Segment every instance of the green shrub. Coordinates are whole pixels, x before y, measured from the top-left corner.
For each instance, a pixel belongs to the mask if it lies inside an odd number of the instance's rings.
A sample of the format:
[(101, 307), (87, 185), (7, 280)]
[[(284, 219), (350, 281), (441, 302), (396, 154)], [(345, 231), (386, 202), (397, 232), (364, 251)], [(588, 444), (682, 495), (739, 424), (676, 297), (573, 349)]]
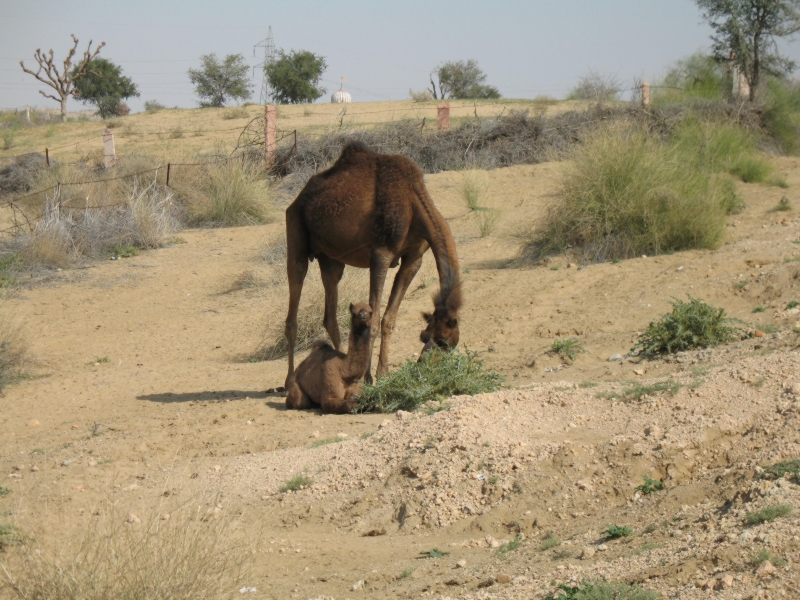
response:
[(716, 308), (689, 296), (689, 303), (678, 299), (671, 302), (673, 309), (671, 313), (663, 315), (660, 320), (651, 322), (645, 331), (639, 337), (639, 341), (632, 347), (632, 352), (641, 351), (648, 353), (672, 353), (700, 348), (707, 348), (741, 338), (741, 328), (732, 324), (734, 320), (727, 317), (724, 308)]
[(16, 546), (22, 544), (26, 539), (26, 537), (18, 527), (8, 524), (0, 524), (0, 552), (11, 546)]
[(270, 222), (272, 216), (272, 208), (269, 189), (257, 170), (236, 160), (231, 160), (208, 166), (188, 190), (188, 205), (194, 221), (203, 224), (228, 225), (241, 225)]
[(800, 481), (800, 459), (795, 459), (793, 460), (779, 462), (773, 465), (765, 467), (761, 475), (762, 478), (772, 478), (776, 479), (785, 477), (788, 473), (795, 481)]
[(144, 108), (146, 112), (155, 112), (166, 109), (166, 106), (155, 100), (144, 101)]
[(292, 491), (296, 491), (301, 489), (301, 487), (306, 487), (312, 484), (313, 480), (310, 478), (301, 474), (299, 474), (294, 477), (286, 481), (279, 489), (280, 492)]
[(558, 339), (553, 342), (550, 352), (551, 352), (571, 361), (575, 360), (577, 353), (583, 353), (587, 352), (577, 339), (573, 338), (569, 338), (565, 339)]
[(524, 541), (520, 535), (516, 535), (514, 539), (506, 543), (501, 545), (498, 549), (498, 554), (503, 555), (509, 552), (516, 550), (522, 546)]
[(777, 143), (781, 151), (786, 154), (795, 155), (800, 153), (800, 87), (795, 83), (772, 78), (767, 81), (767, 96), (764, 111), (762, 117), (765, 127), (769, 134)]
[(772, 554), (767, 549), (762, 549), (750, 556), (750, 563), (757, 566), (768, 560), (773, 565), (779, 567), (787, 566), (787, 561), (779, 557)]
[(775, 207), (773, 210), (775, 212), (786, 212), (791, 211), (792, 207), (787, 197), (784, 196)]
[(710, 101), (720, 101), (728, 97), (731, 87), (730, 77), (725, 68), (711, 56), (699, 52), (678, 61), (670, 67), (662, 80), (655, 83), (651, 92), (652, 105), (656, 106), (668, 104), (684, 104), (699, 100)]
[(771, 165), (763, 158), (754, 155), (740, 158), (730, 169), (730, 173), (737, 176), (745, 183), (760, 183), (767, 182), (772, 171)]
[(10, 494), (12, 490), (9, 488), (4, 486), (0, 486), (0, 497), (4, 497)]
[(742, 204), (729, 177), (712, 173), (678, 145), (664, 143), (637, 128), (609, 127), (589, 136), (584, 145), (576, 151), (575, 160), (567, 169), (555, 204), (534, 228), (516, 234), (521, 243), (520, 258), (522, 262), (535, 262), (548, 255), (561, 253), (571, 248), (587, 259), (597, 261), (657, 254), (695, 248), (717, 248), (722, 242), (726, 225), (726, 216), (740, 208)]
[(781, 505), (774, 505), (766, 507), (758, 511), (748, 512), (745, 517), (745, 520), (748, 525), (757, 525), (774, 520), (780, 517), (788, 515), (793, 511), (793, 507), (788, 504), (783, 504)]
[(455, 395), (473, 395), (497, 390), (503, 378), (493, 370), (485, 368), (475, 353), (468, 350), (461, 352), (458, 348), (451, 351), (435, 349), (422, 355), (419, 361), (408, 360), (401, 367), (378, 379), (374, 385), (364, 384), (356, 412), (370, 411), (393, 412), (400, 410), (413, 411), (427, 402), (440, 401)]
[(608, 525), (606, 529), (603, 533), (608, 537), (614, 539), (625, 537), (631, 534), (632, 530), (628, 527), (615, 525)]
[(8, 150), (14, 147), (15, 141), (16, 136), (14, 130), (10, 129), (5, 129), (0, 137), (2, 137), (3, 145), (2, 150)]
[(623, 583), (609, 583), (600, 581), (598, 582), (585, 582), (578, 586), (569, 586), (565, 584), (559, 584), (557, 592), (546, 596), (544, 600), (657, 600), (662, 597), (660, 594), (637, 586)]
[(543, 539), (539, 547), (539, 551), (545, 551), (558, 546), (561, 544), (561, 541), (554, 533), (550, 532)]
[(654, 480), (647, 476), (643, 476), (644, 484), (638, 486), (634, 489), (640, 492), (644, 495), (648, 495), (657, 491), (663, 490), (664, 486), (664, 482), (659, 480)]

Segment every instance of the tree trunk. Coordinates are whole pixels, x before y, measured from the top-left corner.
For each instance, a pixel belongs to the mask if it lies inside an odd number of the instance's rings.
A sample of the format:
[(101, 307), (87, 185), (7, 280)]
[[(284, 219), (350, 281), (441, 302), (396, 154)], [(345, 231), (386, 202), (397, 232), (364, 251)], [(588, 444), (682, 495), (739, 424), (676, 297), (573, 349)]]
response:
[(67, 122), (67, 102), (68, 96), (62, 94), (61, 99), (61, 121), (63, 122)]

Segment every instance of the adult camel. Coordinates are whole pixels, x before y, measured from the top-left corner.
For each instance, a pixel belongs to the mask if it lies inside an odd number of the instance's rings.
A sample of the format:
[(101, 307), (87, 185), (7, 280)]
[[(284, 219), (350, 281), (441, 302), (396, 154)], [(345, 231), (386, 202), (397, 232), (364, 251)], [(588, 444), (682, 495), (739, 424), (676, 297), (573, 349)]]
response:
[[(411, 282), (421, 266), (424, 253), (431, 247), (436, 262), (441, 288), (434, 298), (434, 312), (422, 314), (428, 325), (420, 336), (426, 352), (435, 345), (443, 348), (456, 346), (459, 340), (458, 313), (461, 303), (458, 260), (454, 241), (448, 225), (434, 205), (425, 187), (422, 172), (414, 162), (404, 156), (376, 153), (360, 142), (352, 141), (345, 145), (338, 160), (332, 167), (312, 177), (286, 212), (289, 296), (289, 307), (285, 330), (289, 360), (287, 386), (294, 370), (294, 352), (297, 329), (297, 314), (304, 280), (310, 260), (318, 259), (325, 293), (324, 325), (336, 350), (340, 350), (340, 336), (337, 318), (338, 285), (346, 265), (370, 269), (370, 288), (369, 303), (373, 312), (370, 346), (370, 357), (380, 322), (382, 338), (376, 375), (388, 373), (388, 349), (399, 306)], [(395, 277), (383, 319), (379, 319), (383, 289), (388, 269), (400, 265)], [(366, 378), (373, 381), (368, 368)]]

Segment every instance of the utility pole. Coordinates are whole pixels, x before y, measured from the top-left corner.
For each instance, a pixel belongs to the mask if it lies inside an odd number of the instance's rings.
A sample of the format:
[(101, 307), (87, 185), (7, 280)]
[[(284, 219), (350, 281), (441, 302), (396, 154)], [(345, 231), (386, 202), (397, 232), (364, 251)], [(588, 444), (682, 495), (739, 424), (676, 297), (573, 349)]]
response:
[(269, 101), (269, 85), (264, 68), (275, 60), (277, 52), (276, 51), (271, 26), (268, 26), (268, 34), (266, 38), (254, 46), (254, 58), (256, 55), (256, 48), (264, 48), (264, 61), (260, 64), (253, 67), (255, 73), (255, 68), (261, 68), (262, 72), (262, 84), (260, 98), (260, 104), (267, 104)]

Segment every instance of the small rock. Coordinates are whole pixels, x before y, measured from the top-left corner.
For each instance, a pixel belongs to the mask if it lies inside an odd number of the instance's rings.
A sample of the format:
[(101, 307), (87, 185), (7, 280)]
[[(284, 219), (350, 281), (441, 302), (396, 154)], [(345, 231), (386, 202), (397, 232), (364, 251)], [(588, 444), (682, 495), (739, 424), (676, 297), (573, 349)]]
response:
[(320, 432), (318, 431), (314, 431), (310, 434), (310, 438), (319, 438), (320, 434)]
[(220, 465), (216, 465), (214, 466), (213, 467), (213, 471), (218, 473), (221, 472), (222, 468)]
[(341, 432), (339, 433), (337, 433), (336, 437), (339, 439), (343, 440), (348, 438), (348, 434)]
[(577, 267), (578, 266), (574, 263), (569, 263), (567, 267), (568, 268), (572, 269), (576, 269)]
[(512, 583), (517, 584), (527, 583), (528, 579), (526, 576), (519, 575), (521, 576), (514, 577), (512, 580)]
[(769, 577), (775, 574), (777, 570), (771, 562), (767, 560), (761, 563), (761, 564), (756, 571), (755, 574), (757, 578), (762, 578)]
[(467, 564), (466, 560), (462, 559), (456, 562), (456, 566), (459, 568), (465, 568)]
[(77, 461), (77, 459), (75, 458), (68, 458), (70, 459), (66, 459), (60, 464), (65, 467)]
[(33, 465), (30, 470), (33, 472), (38, 472), (39, 470), (39, 468), (35, 465)]
[(576, 486), (580, 489), (584, 491), (593, 492), (593, 486), (590, 480), (586, 479), (583, 479), (576, 482)]
[(656, 425), (650, 425), (645, 428), (645, 434), (649, 437), (656, 439), (660, 439), (663, 434), (661, 428)]
[(676, 271), (680, 271), (683, 270), (684, 267), (682, 266), (680, 266), (676, 268)]
[(501, 574), (496, 577), (496, 582), (502, 584), (506, 584), (511, 582), (511, 578), (509, 575), (505, 574)]
[(490, 587), (494, 585), (495, 583), (494, 579), (488, 579), (483, 581), (477, 585), (477, 588), (481, 589)]
[(490, 548), (497, 548), (501, 545), (499, 541), (494, 538), (492, 538), (494, 537), (490, 535), (485, 537), (485, 540), (487, 544)]
[(635, 456), (641, 456), (645, 453), (645, 449), (643, 445), (638, 443), (635, 443), (631, 448), (632, 454)]
[(584, 560), (590, 559), (594, 557), (596, 552), (594, 548), (587, 546), (588, 547), (584, 547), (581, 553), (580, 557), (583, 561)]
[(88, 466), (90, 467), (94, 467), (98, 464), (96, 460), (92, 459), (90, 459), (87, 463)]
[(475, 511), (472, 505), (470, 504), (466, 504), (464, 507), (464, 509), (467, 513), (471, 515), (475, 513)]
[(619, 362), (623, 360), (623, 356), (621, 354), (617, 353), (612, 355), (608, 358), (608, 362)]
[(732, 575), (728, 574), (719, 579), (719, 589), (729, 589), (733, 587), (734, 579)]
[(800, 382), (797, 382), (792, 384), (789, 388), (790, 393), (794, 395), (800, 396)]
[(362, 580), (358, 580), (352, 587), (352, 591), (356, 591), (362, 588), (364, 584), (364, 581)]
[(641, 255), (642, 260), (643, 259), (646, 259), (647, 257), (647, 255)]
[(396, 414), (396, 418), (402, 421), (409, 419), (412, 415), (412, 413), (407, 411), (402, 410), (398, 410)]
[(633, 373), (637, 375), (641, 376), (645, 374), (645, 369), (641, 368), (637, 368), (639, 369), (633, 369)]
[(31, 427), (36, 427), (40, 425), (40, 423), (38, 420), (34, 419), (33, 419), (28, 422), (28, 426)]
[(758, 329), (755, 329), (753, 333), (754, 337), (764, 337), (766, 334), (762, 331)]
[(170, 519), (170, 515), (169, 513), (165, 513), (161, 516), (161, 520), (165, 520), (165, 521)]
[(140, 518), (136, 515), (133, 513), (129, 513), (125, 522), (134, 524), (136, 523), (140, 523)]
[(696, 588), (703, 589), (707, 587), (708, 583), (707, 581), (702, 579), (697, 579), (699, 580), (695, 580), (694, 585)]
[(391, 424), (391, 421), (388, 419), (384, 419), (379, 426), (379, 429), (383, 429), (387, 427)]
[(71, 427), (71, 429), (76, 430), (80, 428), (79, 425), (75, 424), (74, 423)]
[(602, 544), (598, 545), (596, 549), (599, 551), (606, 551), (608, 548), (607, 544), (603, 543), (605, 544)]

